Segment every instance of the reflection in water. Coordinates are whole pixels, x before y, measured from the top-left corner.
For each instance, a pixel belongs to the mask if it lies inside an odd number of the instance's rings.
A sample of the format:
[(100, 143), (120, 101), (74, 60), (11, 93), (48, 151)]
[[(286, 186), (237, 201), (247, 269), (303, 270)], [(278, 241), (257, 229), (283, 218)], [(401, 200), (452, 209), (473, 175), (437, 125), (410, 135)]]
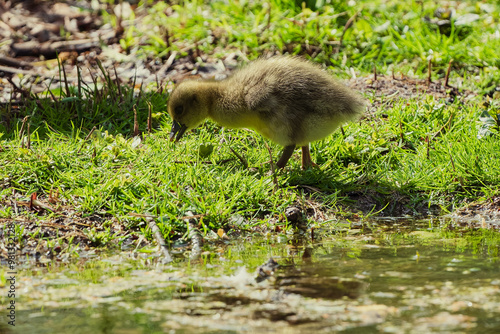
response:
[[(467, 230), (460, 227), (430, 221), (374, 220), (368, 223), (349, 224), (326, 231), (315, 231), (315, 241), (297, 236), (287, 240), (283, 234), (266, 240), (242, 242), (236, 241), (221, 254), (214, 251), (194, 263), (181, 262), (168, 266), (158, 266), (128, 259), (122, 254), (99, 260), (83, 269), (79, 266), (54, 268), (44, 272), (25, 273), (19, 291), (26, 291), (18, 303), (19, 307), (17, 331), (25, 333), (117, 333), (148, 333), (172, 331), (176, 333), (225, 333), (267, 331), (298, 333), (310, 331), (397, 332), (493, 332), (500, 328), (500, 270), (498, 253), (500, 245), (498, 232), (487, 230)], [(279, 265), (269, 261), (271, 256)]]
[(311, 271), (288, 273), (282, 276), (278, 276), (277, 283), (277, 287), (286, 292), (299, 294), (306, 297), (330, 299), (339, 299), (343, 297), (358, 298), (366, 284), (360, 281), (352, 280), (346, 280), (336, 277), (326, 277), (316, 276), (313, 269)]

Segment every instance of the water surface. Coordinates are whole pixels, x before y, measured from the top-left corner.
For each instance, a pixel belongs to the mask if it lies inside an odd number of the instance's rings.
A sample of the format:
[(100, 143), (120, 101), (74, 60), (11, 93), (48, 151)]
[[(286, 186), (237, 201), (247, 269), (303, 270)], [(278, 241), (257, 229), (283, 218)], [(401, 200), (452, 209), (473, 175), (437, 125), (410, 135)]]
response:
[[(390, 219), (352, 224), (338, 224), (315, 231), (313, 240), (308, 232), (297, 235), (273, 234), (264, 239), (256, 236), (208, 243), (202, 256), (197, 260), (188, 260), (187, 256), (168, 266), (160, 265), (153, 254), (132, 252), (115, 254), (100, 254), (88, 260), (70, 258), (66, 263), (57, 262), (36, 264), (28, 259), (18, 277), (18, 290), (16, 326), (12, 327), (3, 322), (0, 328), (3, 332), (26, 333), (250, 333), (258, 332), (293, 333), (315, 332), (392, 333), (440, 333), (445, 332), (496, 333), (500, 332), (500, 298), (499, 233), (491, 229), (468, 229), (442, 221), (410, 221)], [(272, 257), (280, 266), (275, 270), (263, 268), (265, 279), (257, 279), (257, 268), (267, 262)], [(7, 295), (5, 285), (2, 289), (2, 306)]]

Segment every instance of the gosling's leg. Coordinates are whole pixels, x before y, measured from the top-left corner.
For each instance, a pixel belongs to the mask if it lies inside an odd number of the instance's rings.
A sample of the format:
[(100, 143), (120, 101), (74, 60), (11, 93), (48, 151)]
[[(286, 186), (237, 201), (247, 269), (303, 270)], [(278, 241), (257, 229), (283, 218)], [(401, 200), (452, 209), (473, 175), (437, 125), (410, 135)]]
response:
[(281, 169), (281, 168), (285, 167), (285, 166), (292, 155), (294, 151), (295, 147), (295, 145), (291, 145), (284, 147), (282, 154), (276, 165), (277, 165), (277, 167)]
[(302, 169), (306, 169), (311, 168), (314, 164), (312, 161), (310, 153), (310, 149), (309, 144), (305, 146), (300, 147), (302, 148)]

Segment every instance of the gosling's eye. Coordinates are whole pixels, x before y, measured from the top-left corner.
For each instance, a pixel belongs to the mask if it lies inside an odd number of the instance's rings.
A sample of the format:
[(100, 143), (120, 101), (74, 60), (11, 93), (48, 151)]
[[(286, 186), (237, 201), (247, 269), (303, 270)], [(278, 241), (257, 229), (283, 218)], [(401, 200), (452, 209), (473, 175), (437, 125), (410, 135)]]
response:
[(180, 115), (183, 113), (183, 106), (177, 106), (174, 110), (175, 115), (179, 116)]

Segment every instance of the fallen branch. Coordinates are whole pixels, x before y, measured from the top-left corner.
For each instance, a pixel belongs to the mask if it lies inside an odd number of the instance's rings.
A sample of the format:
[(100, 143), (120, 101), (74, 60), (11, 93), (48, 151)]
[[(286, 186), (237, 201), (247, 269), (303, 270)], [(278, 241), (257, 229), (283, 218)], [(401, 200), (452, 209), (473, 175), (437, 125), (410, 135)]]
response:
[(11, 45), (11, 49), (15, 57), (22, 56), (37, 56), (42, 55), (46, 57), (52, 57), (61, 52), (69, 52), (74, 51), (79, 53), (101, 45), (102, 42), (106, 43), (106, 42), (115, 37), (115, 31), (98, 38), (64, 41), (50, 42), (40, 43), (36, 41), (30, 41), (22, 43), (15, 43)]
[(161, 260), (163, 264), (169, 263), (173, 261), (173, 259), (170, 254), (168, 250), (168, 247), (159, 228), (156, 223), (152, 217), (153, 216), (145, 215), (145, 219), (148, 223), (148, 225), (150, 228), (152, 232), (153, 236), (157, 243), (159, 247), (162, 254), (162, 256)]
[(31, 63), (13, 58), (5, 56), (0, 56), (0, 64), (5, 65), (11, 67), (18, 67), (16, 68), (23, 67), (28, 67), (30, 68), (34, 66)]
[(158, 71), (157, 73), (161, 76), (165, 75), (170, 67), (173, 63), (177, 55), (177, 51), (173, 51), (170, 56), (165, 63)]
[(48, 76), (40, 74), (34, 71), (20, 69), (18, 68), (11, 67), (0, 65), (0, 72), (5, 72), (15, 74), (21, 74), (25, 75), (38, 76), (46, 78), (48, 78)]

